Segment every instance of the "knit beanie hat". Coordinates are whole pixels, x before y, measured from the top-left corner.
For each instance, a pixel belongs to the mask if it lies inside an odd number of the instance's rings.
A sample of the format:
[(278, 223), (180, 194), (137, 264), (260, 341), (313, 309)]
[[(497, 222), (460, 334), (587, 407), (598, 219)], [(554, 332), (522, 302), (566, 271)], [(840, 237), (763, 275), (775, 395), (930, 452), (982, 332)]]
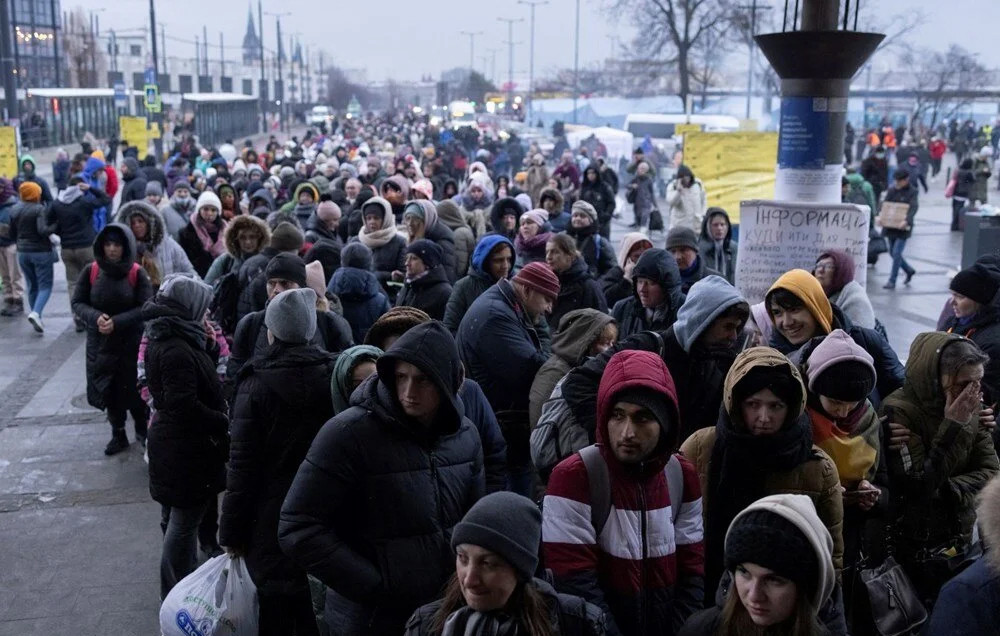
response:
[(525, 212), (530, 210), (532, 205), (530, 195), (523, 192), (514, 197), (521, 207)]
[(283, 221), (276, 226), (271, 232), (270, 247), (282, 252), (297, 252), (302, 248), (304, 241), (304, 237), (301, 231), (293, 224), (287, 221)]
[(873, 357), (841, 329), (836, 329), (823, 339), (810, 354), (806, 362), (806, 375), (810, 392), (816, 395), (847, 402), (858, 402), (865, 399), (875, 386), (876, 376)]
[(309, 288), (287, 290), (276, 295), (267, 305), (264, 322), (268, 330), (273, 334), (276, 339), (286, 343), (301, 344), (309, 342), (315, 333), (317, 324), (316, 302), (317, 298), (316, 292)]
[(315, 260), (305, 265), (306, 275), (307, 287), (315, 291), (318, 297), (324, 297), (327, 285), (321, 261)]
[(725, 568), (731, 572), (744, 563), (752, 563), (771, 570), (777, 574), (792, 581), (811, 597), (815, 592), (818, 570), (817, 555), (806, 537), (794, 523), (784, 517), (766, 510), (750, 510), (736, 518), (729, 529), (725, 541)]
[(541, 514), (537, 506), (528, 498), (511, 492), (499, 491), (485, 496), (475, 503), (453, 530), (451, 544), (453, 549), (462, 544), (475, 545), (497, 554), (512, 566), (522, 580), (530, 580), (534, 575), (538, 565), (538, 554), (541, 535)]
[(598, 218), (596, 209), (589, 203), (583, 200), (579, 200), (574, 202), (571, 208), (571, 213), (576, 213), (581, 212), (590, 217), (592, 223), (597, 223)]
[(157, 181), (153, 180), (147, 182), (145, 190), (145, 196), (163, 196), (163, 187), (161, 183)]
[(316, 208), (316, 213), (318, 218), (326, 222), (327, 221), (338, 220), (342, 217), (342, 212), (339, 206), (332, 201), (321, 201)]
[(366, 335), (364, 343), (380, 347), (388, 337), (401, 335), (414, 326), (431, 321), (431, 317), (425, 312), (414, 307), (404, 306), (392, 308), (375, 321)]
[(691, 228), (677, 226), (671, 229), (667, 235), (666, 244), (666, 250), (677, 248), (689, 248), (698, 252), (698, 241), (695, 232)]
[(517, 273), (512, 280), (520, 283), (531, 289), (535, 290), (551, 300), (555, 301), (558, 297), (560, 289), (560, 283), (558, 278), (551, 268), (545, 263), (539, 262), (534, 262), (528, 264)]
[(24, 181), (19, 187), (18, 193), (21, 200), (26, 202), (39, 203), (42, 195), (42, 189), (37, 183), (29, 181)]
[(419, 219), (423, 222), (426, 221), (425, 214), (423, 207), (414, 203), (408, 203), (404, 209), (403, 215), (403, 219), (413, 216)]
[(988, 268), (978, 263), (957, 273), (952, 280), (949, 289), (976, 302), (983, 305), (989, 304), (997, 293), (998, 289), (997, 279), (990, 275)]
[(527, 211), (521, 216), (520, 221), (522, 224), (525, 220), (529, 220), (539, 226), (539, 228), (544, 228), (548, 220), (549, 216), (547, 212), (541, 209), (535, 209)]
[(265, 269), (265, 275), (267, 280), (274, 279), (282, 279), (294, 282), (303, 288), (307, 286), (306, 271), (306, 267), (304, 261), (296, 254), (292, 254), (283, 252), (274, 256), (268, 263)]
[(200, 211), (203, 207), (212, 206), (221, 212), (222, 208), (222, 204), (218, 196), (210, 190), (204, 190), (198, 198), (196, 206), (196, 210)]
[(355, 241), (345, 246), (341, 252), (341, 265), (344, 267), (350, 267), (364, 270), (371, 271), (373, 264), (373, 256), (371, 250), (365, 245), (359, 241)]
[(170, 196), (173, 196), (177, 190), (182, 189), (187, 191), (190, 193), (192, 189), (190, 183), (185, 180), (178, 180), (171, 185), (169, 191)]
[(639, 386), (632, 386), (624, 389), (613, 396), (611, 403), (624, 402), (637, 405), (646, 409), (652, 413), (660, 424), (663, 431), (670, 431), (673, 426), (673, 420), (671, 414), (674, 410), (673, 406), (669, 403), (665, 395), (650, 388)]
[(423, 262), (427, 269), (431, 269), (441, 264), (443, 259), (443, 251), (437, 244), (428, 239), (418, 239), (410, 244), (406, 249), (406, 254), (412, 254), (420, 258)]

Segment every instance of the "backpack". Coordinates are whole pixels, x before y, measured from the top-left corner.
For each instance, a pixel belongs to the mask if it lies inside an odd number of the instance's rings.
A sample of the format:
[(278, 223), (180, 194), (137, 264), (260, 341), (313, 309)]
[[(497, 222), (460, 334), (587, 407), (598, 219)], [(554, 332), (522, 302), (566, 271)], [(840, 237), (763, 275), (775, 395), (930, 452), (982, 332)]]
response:
[[(595, 535), (599, 537), (610, 515), (611, 507), (610, 475), (605, 460), (601, 457), (599, 449), (595, 444), (578, 451), (587, 472), (590, 492), (591, 523), (595, 531)], [(672, 515), (672, 523), (676, 525), (680, 512), (683, 495), (683, 472), (678, 457), (674, 454), (669, 459), (664, 470), (667, 483)]]
[[(138, 263), (132, 263), (127, 276), (128, 283), (131, 288), (135, 289), (137, 285), (138, 274), (141, 267)], [(91, 265), (89, 273), (89, 282), (92, 287), (97, 279), (100, 271), (98, 263), (95, 260)]]
[(213, 286), (213, 296), (209, 308), (212, 319), (218, 323), (224, 333), (229, 334), (234, 333), (238, 322), (238, 307), (241, 291), (239, 281), (239, 274), (238, 269), (227, 273), (214, 281)]

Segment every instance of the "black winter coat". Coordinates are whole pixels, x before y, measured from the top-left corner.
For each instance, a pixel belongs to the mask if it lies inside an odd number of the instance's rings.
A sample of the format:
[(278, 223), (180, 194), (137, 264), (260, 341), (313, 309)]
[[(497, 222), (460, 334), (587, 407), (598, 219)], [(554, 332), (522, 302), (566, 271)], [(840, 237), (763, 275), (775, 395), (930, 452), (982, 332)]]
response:
[(452, 292), (452, 288), (447, 279), (447, 275), (443, 266), (438, 266), (431, 269), (422, 277), (404, 284), (396, 299), (395, 307), (408, 306), (424, 310), (432, 319), (439, 320), (444, 319), (445, 310)]
[[(250, 360), (263, 354), (270, 346), (267, 341), (267, 329), (264, 323), (266, 310), (260, 310), (247, 315), (239, 321), (234, 335), (227, 367), (227, 376), (233, 379)], [(317, 311), (317, 327), (311, 343), (330, 353), (337, 353), (352, 346), (351, 326), (343, 317), (329, 311), (323, 312)]]
[(598, 216), (598, 224), (604, 224), (610, 221), (616, 207), (615, 193), (607, 182), (599, 178), (595, 184), (585, 179), (581, 185), (579, 199), (589, 203), (596, 209)]
[(305, 255), (303, 260), (308, 264), (314, 261), (319, 261), (323, 269), (324, 281), (328, 282), (336, 270), (340, 268), (341, 264), (341, 253), (343, 246), (338, 235), (333, 238), (320, 238), (316, 241), (314, 241), (312, 246)]
[(590, 273), (586, 263), (582, 258), (576, 258), (569, 269), (559, 274), (560, 286), (559, 295), (547, 320), (550, 329), (554, 331), (558, 328), (559, 320), (567, 313), (575, 309), (590, 308), (607, 313), (608, 309), (604, 295), (599, 285)]
[(571, 227), (566, 230), (568, 235), (575, 237), (577, 249), (582, 255), (592, 276), (596, 279), (602, 276), (617, 265), (615, 252), (611, 243), (597, 232), (598, 226), (592, 225), (585, 228), (578, 229)]
[[(93, 286), (90, 281), (91, 267), (85, 267), (80, 273), (71, 303), (73, 314), (83, 322), (87, 331), (87, 402), (96, 408), (123, 407), (134, 394), (136, 386), (138, 349), (143, 330), (142, 306), (152, 295), (152, 286), (144, 270), (137, 268), (134, 288), (129, 282), (128, 273), (133, 264), (135, 250), (134, 239), (129, 229), (119, 224), (110, 224), (103, 229), (95, 240), (95, 258), (100, 270)], [(108, 233), (114, 231), (122, 232), (126, 238), (121, 262), (111, 263), (104, 259), (102, 245)], [(97, 320), (103, 314), (109, 315), (114, 323), (114, 330), (108, 335), (99, 334)]]
[[(351, 407), (329, 420), (319, 432), (297, 474), (282, 507), (278, 533), (280, 547), (292, 559), (340, 595), (361, 604), (373, 614), (368, 634), (399, 634), (415, 608), (436, 599), (455, 566), (450, 540), (453, 528), (484, 493), (483, 455), (480, 439), (471, 422), (460, 413), (458, 397), (442, 400), (436, 431), (426, 429), (404, 414), (391, 387), (374, 374), (352, 394)], [(429, 350), (442, 348), (425, 344), (416, 351), (394, 346), (388, 354), (426, 369), (428, 365), (445, 366), (452, 364)], [(429, 375), (446, 379), (451, 373), (440, 368)]]
[(123, 186), (121, 192), (120, 205), (136, 200), (143, 200), (145, 197), (145, 193), (147, 182), (146, 176), (140, 172), (130, 172), (129, 175), (123, 178)]
[[(185, 252), (193, 267), (200, 277), (204, 278), (215, 258), (203, 245), (193, 224), (190, 220), (187, 225), (179, 232), (178, 242)], [(216, 218), (215, 223), (217, 232), (221, 235), (225, 230), (225, 223), (220, 213)]]
[[(618, 301), (612, 308), (612, 314), (618, 323), (620, 339), (645, 330), (666, 331), (675, 321), (678, 310), (684, 301), (681, 276), (673, 256), (664, 249), (649, 249), (642, 254), (633, 269), (630, 287), (630, 295), (627, 299)], [(647, 320), (645, 310), (642, 306), (635, 285), (640, 277), (657, 282), (663, 290), (665, 297), (664, 303), (656, 308), (651, 320)]]
[(492, 277), (474, 268), (470, 268), (470, 273), (455, 284), (447, 303), (443, 320), (444, 324), (453, 334), (457, 333), (462, 319), (475, 300), (484, 292), (495, 283)]
[(336, 295), (341, 303), (344, 317), (350, 325), (354, 343), (362, 343), (370, 327), (376, 320), (390, 309), (388, 298), (372, 272), (352, 267), (344, 267), (334, 272), (327, 290)]
[(944, 327), (944, 331), (964, 336), (975, 342), (990, 359), (985, 366), (985, 373), (982, 383), (984, 405), (991, 405), (1000, 400), (1000, 304), (1000, 297), (995, 297), (991, 304), (983, 306), (973, 319), (968, 324), (961, 326), (953, 315), (949, 318)]
[(909, 183), (907, 187), (901, 190), (893, 186), (886, 191), (885, 202), (894, 202), (905, 203), (909, 205), (907, 216), (908, 229), (883, 228), (883, 232), (884, 236), (890, 239), (897, 238), (902, 238), (907, 239), (911, 236), (914, 223), (914, 219), (919, 207), (918, 196), (919, 190), (913, 183)]
[(12, 208), (10, 214), (9, 238), (16, 243), (18, 253), (38, 253), (53, 252), (53, 246), (48, 237), (56, 230), (55, 219), (47, 205), (21, 201)]
[(281, 552), (278, 542), (278, 526), (281, 506), (296, 473), (320, 428), (333, 414), (330, 385), (334, 357), (312, 345), (295, 345), (278, 342), (241, 370), (240, 387), (234, 401), (228, 472), (219, 525), (219, 540), (222, 545), (238, 548), (245, 553), (248, 568), (256, 586), (269, 592), (281, 594), (307, 589), (306, 572)]
[(391, 272), (396, 271), (405, 272), (405, 257), (406, 241), (402, 236), (396, 235), (383, 246), (372, 248), (372, 254), (373, 270), (377, 278), (391, 300), (395, 299), (399, 287), (391, 287), (387, 284), (391, 279)]
[[(150, 494), (154, 500), (164, 505), (181, 508), (195, 507), (225, 488), (225, 463), (228, 458), (228, 421), (222, 385), (217, 372), (218, 348), (213, 341), (210, 349), (192, 341), (181, 333), (159, 328), (157, 321), (152, 320), (145, 356), (146, 377), (157, 411), (156, 423), (149, 429), (148, 443)], [(151, 311), (157, 306), (151, 304), (146, 311), (147, 317), (153, 318)]]
[(454, 233), (444, 222), (440, 220), (430, 228), (425, 231), (425, 238), (434, 242), (442, 249), (443, 254), (442, 263), (448, 283), (453, 283), (458, 279), (455, 249)]
[(75, 249), (92, 246), (96, 235), (93, 223), (93, 214), (95, 210), (111, 205), (111, 198), (98, 188), (93, 188), (67, 203), (62, 200), (68, 198), (66, 192), (61, 193), (51, 204), (50, 209), (56, 224), (55, 233), (60, 236), (62, 248)]

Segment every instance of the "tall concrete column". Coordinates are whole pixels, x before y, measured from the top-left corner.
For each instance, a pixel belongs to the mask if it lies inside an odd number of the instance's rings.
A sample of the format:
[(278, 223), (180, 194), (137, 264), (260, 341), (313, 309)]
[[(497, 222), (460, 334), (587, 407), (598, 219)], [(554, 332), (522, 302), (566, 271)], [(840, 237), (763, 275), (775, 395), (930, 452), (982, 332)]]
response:
[(801, 25), (803, 30), (757, 35), (755, 40), (781, 80), (781, 103), (775, 198), (780, 200), (822, 203), (840, 203), (840, 181), (843, 162), (843, 145), (850, 83), (852, 78), (884, 38), (884, 34), (837, 30), (839, 0), (803, 0)]

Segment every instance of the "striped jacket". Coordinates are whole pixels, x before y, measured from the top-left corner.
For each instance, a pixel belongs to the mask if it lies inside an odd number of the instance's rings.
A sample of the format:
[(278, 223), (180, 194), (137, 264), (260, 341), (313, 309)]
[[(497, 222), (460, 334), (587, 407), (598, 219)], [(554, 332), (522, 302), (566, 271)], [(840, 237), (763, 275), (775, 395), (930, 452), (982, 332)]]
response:
[[(607, 365), (598, 394), (598, 444), (610, 473), (611, 513), (598, 537), (591, 521), (590, 489), (586, 467), (578, 453), (566, 458), (552, 472), (543, 506), (543, 549), (546, 567), (552, 569), (558, 590), (581, 596), (609, 612), (609, 634), (637, 635), (654, 634), (668, 636), (677, 632), (688, 616), (701, 607), (704, 557), (700, 486), (692, 463), (680, 457), (684, 480), (682, 502), (671, 502), (664, 469), (672, 449), (676, 448), (676, 424), (661, 433), (660, 443), (651, 458), (638, 465), (625, 465), (616, 460), (608, 444), (607, 424), (616, 393), (628, 388), (645, 387), (665, 394), (672, 409), (672, 422), (677, 422), (677, 403), (673, 381), (661, 359), (655, 354), (643, 351), (624, 351), (615, 355)], [(674, 505), (681, 506), (674, 524)]]

